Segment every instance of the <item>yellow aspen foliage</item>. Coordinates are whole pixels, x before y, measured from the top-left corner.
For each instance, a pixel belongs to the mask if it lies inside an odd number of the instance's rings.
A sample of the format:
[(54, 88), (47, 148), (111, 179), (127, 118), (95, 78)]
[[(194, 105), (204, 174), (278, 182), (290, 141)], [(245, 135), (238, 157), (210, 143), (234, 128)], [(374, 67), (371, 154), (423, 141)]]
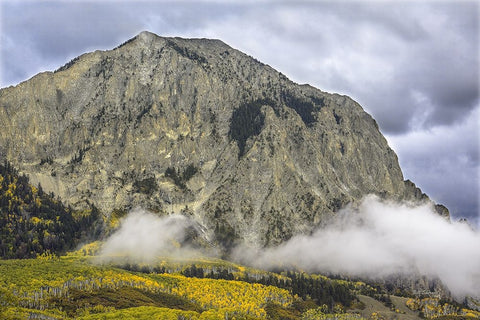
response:
[(13, 180), (15, 181), (9, 184), (6, 193), (5, 191), (5, 196), (10, 198), (13, 197), (14, 194), (16, 189), (16, 179)]
[(406, 302), (406, 305), (409, 309), (414, 310), (414, 311), (419, 309), (420, 308), (420, 304), (418, 300), (418, 299), (409, 298)]
[(244, 313), (263, 318), (266, 314), (263, 306), (270, 301), (277, 303), (283, 306), (287, 306), (291, 304), (293, 300), (292, 295), (286, 290), (271, 286), (267, 286), (259, 284), (250, 284), (245, 282), (237, 281), (207, 279), (189, 278), (177, 275), (164, 275), (167, 277), (173, 277), (179, 280), (177, 286), (172, 288), (172, 293), (179, 295), (191, 300), (195, 301), (205, 308), (213, 308), (217, 309), (226, 308), (234, 308)]
[(442, 304), (438, 298), (412, 299), (407, 300), (406, 305), (411, 309), (417, 311), (421, 311), (426, 319), (434, 319), (440, 317), (458, 317), (462, 318), (467, 317), (468, 319), (467, 313), (470, 317), (472, 315), (476, 318), (480, 318), (480, 312), (473, 310), (465, 309), (458, 310), (458, 308), (451, 304), (447, 303)]
[(15, 191), (11, 189), (9, 184), (9, 187), (5, 193), (5, 195), (6, 197), (11, 198), (13, 197), (13, 192)]
[(200, 315), (199, 320), (224, 320), (225, 318), (223, 312), (220, 310), (211, 309), (206, 311), (205, 311)]
[(37, 217), (32, 217), (31, 219), (30, 217), (30, 221), (33, 225), (37, 225), (42, 223), (42, 219), (41, 219)]
[(464, 315), (466, 317), (470, 317), (474, 319), (477, 318), (475, 319), (480, 319), (480, 312), (472, 310), (467, 310), (463, 309)]

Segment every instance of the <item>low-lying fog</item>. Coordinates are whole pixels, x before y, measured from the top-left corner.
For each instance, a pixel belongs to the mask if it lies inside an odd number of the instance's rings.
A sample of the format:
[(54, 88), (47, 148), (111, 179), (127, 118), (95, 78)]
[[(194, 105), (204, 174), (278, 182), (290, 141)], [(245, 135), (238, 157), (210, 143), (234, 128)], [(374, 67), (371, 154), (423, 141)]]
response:
[[(233, 250), (233, 259), (242, 263), (267, 269), (282, 265), (293, 266), (312, 272), (325, 272), (360, 277), (379, 277), (400, 274), (419, 274), (441, 279), (456, 297), (462, 297), (466, 295), (480, 297), (480, 233), (472, 229), (465, 223), (451, 222), (435, 213), (431, 206), (413, 206), (383, 201), (373, 196), (367, 196), (356, 209), (348, 207), (339, 212), (337, 221), (326, 228), (319, 229), (311, 235), (296, 236), (276, 248), (257, 249), (240, 246)], [(156, 257), (168, 255), (187, 257), (204, 254), (189, 247), (180, 247), (179, 244), (185, 239), (186, 231), (192, 224), (187, 218), (179, 215), (160, 217), (143, 210), (134, 210), (123, 219), (120, 228), (104, 242), (101, 254), (109, 256), (120, 256), (131, 261), (147, 262), (154, 261)]]

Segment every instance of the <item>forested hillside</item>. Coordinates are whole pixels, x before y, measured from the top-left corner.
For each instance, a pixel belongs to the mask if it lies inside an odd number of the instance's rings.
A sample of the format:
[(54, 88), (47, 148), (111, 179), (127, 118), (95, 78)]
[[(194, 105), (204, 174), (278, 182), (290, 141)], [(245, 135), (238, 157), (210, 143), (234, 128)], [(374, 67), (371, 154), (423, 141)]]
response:
[(217, 259), (180, 260), (176, 258), (161, 257), (155, 262), (148, 265), (114, 264), (102, 262), (101, 257), (92, 255), (101, 243), (92, 243), (75, 252), (70, 252), (63, 256), (43, 255), (35, 259), (9, 260), (0, 260), (0, 319), (170, 319), (175, 320), (246, 319), (303, 320), (336, 319), (342, 320), (359, 319), (379, 319), (417, 320), (422, 316), (428, 319), (478, 319), (480, 313), (451, 302), (443, 301), (433, 297), (422, 299), (389, 295), (384, 288), (373, 286), (363, 282), (333, 279), (322, 276), (290, 271), (277, 273), (260, 270)]
[(93, 242), (76, 251), (71, 251), (80, 241), (99, 236), (102, 224), (98, 211), (92, 204), (88, 210), (76, 211), (65, 205), (52, 194), (45, 193), (41, 186), (35, 187), (7, 161), (0, 165), (0, 251), (0, 319), (188, 319), (300, 319), (304, 320), (323, 319), (386, 319), (413, 320), (422, 317), (429, 319), (479, 319), (480, 313), (454, 302), (442, 301), (434, 296), (421, 297), (408, 291), (390, 291), (386, 286), (354, 281), (329, 278), (325, 276), (308, 274), (299, 270), (282, 270), (271, 272), (250, 268), (226, 261), (212, 258), (184, 259), (161, 257), (149, 264), (139, 264), (116, 257), (114, 261), (101, 255), (101, 241)]
[(69, 207), (64, 206), (61, 201), (52, 194), (45, 193), (40, 186), (36, 187), (30, 184), (28, 177), (19, 174), (15, 168), (8, 162), (4, 162), (0, 167), (0, 258), (30, 258), (46, 252), (58, 254), (73, 248), (79, 241), (92, 235), (93, 226), (99, 216), (98, 210), (92, 204), (88, 210), (76, 211)]

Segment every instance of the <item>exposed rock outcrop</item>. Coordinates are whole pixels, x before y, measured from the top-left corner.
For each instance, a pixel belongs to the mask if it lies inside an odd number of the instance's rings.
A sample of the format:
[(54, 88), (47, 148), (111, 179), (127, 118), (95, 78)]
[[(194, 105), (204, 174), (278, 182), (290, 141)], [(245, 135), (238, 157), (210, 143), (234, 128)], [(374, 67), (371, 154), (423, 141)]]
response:
[(51, 191), (73, 206), (82, 207), (89, 200), (108, 215), (113, 209), (141, 206), (165, 214), (173, 212), (190, 215), (203, 226), (209, 238), (215, 232), (225, 239), (241, 238), (254, 245), (273, 245), (298, 233), (306, 233), (325, 222), (341, 207), (370, 193), (393, 199), (428, 200), (411, 182), (405, 183), (396, 156), (380, 132), (374, 119), (349, 97), (326, 93), (310, 86), (295, 84), (280, 73), (217, 40), (164, 38), (145, 31), (111, 51), (97, 51), (80, 56), (55, 72), (44, 72), (18, 85), (0, 90), (0, 154), (46, 190)]

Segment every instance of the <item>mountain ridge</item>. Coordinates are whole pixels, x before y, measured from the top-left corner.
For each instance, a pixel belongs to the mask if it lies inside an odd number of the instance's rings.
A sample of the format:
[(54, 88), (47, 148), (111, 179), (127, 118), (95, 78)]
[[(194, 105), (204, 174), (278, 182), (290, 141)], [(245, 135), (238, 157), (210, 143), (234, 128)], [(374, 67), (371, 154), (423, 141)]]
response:
[[(340, 208), (371, 193), (393, 200), (430, 201), (412, 182), (405, 182), (396, 156), (380, 132), (374, 119), (349, 97), (324, 92), (309, 85), (298, 85), (273, 68), (228, 46), (220, 40), (164, 38), (149, 32), (143, 32), (114, 49), (83, 54), (53, 72), (41, 73), (18, 85), (0, 90), (0, 125), (9, 129), (0, 131), (0, 154), (47, 191), (56, 193), (65, 201), (77, 209), (92, 201), (106, 216), (115, 209), (127, 209), (140, 205), (161, 214), (178, 213), (189, 215), (202, 226), (206, 237), (233, 245), (239, 238), (254, 246), (275, 245), (296, 234), (309, 232), (331, 219)], [(447, 209), (437, 205), (438, 212), (448, 217)]]

